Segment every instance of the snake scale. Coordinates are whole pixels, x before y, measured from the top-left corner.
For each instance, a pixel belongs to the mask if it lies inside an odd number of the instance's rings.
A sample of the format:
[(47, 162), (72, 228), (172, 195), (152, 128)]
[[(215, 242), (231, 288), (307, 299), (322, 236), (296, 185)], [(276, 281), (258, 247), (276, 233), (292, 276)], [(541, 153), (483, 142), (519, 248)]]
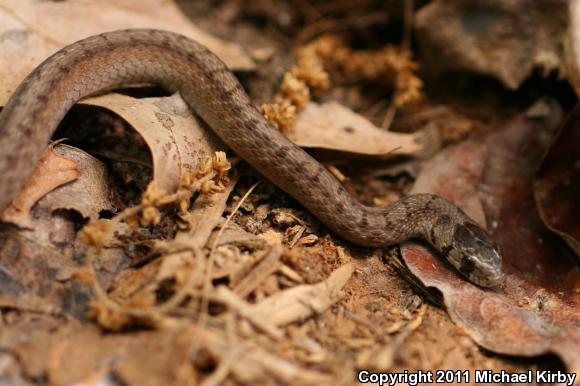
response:
[(19, 85), (0, 114), (0, 211), (10, 204), (28, 178), (61, 120), (71, 107), (82, 98), (133, 83), (148, 83), (158, 85), (170, 92), (179, 92), (183, 99), (229, 147), (272, 182), (296, 199), (330, 229), (345, 239), (363, 246), (388, 246), (415, 237), (428, 241), (460, 272), (472, 282), (483, 287), (495, 287), (503, 281), (500, 252), (490, 236), (459, 208), (447, 200), (433, 194), (416, 194), (405, 197), (386, 207), (367, 207), (355, 200), (335, 178), (320, 163), (290, 141), (267, 121), (253, 105), (240, 83), (223, 62), (202, 45), (181, 35), (165, 31), (140, 29), (108, 32), (81, 40), (62, 49), (43, 62)]

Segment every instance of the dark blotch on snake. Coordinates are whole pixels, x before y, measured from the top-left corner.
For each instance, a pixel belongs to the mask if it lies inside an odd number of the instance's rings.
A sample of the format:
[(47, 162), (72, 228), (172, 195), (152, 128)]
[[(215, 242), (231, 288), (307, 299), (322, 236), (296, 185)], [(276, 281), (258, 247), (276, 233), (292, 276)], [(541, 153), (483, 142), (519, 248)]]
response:
[(461, 266), (459, 269), (463, 274), (468, 275), (474, 271), (475, 269), (475, 264), (472, 257), (468, 256), (463, 256), (461, 260)]

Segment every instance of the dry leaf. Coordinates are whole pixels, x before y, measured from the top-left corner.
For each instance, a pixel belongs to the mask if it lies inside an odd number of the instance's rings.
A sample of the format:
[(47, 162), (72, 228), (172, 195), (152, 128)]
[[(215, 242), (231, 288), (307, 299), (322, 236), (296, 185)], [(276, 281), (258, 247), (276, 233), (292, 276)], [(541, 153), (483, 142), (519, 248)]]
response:
[(225, 149), (218, 138), (198, 120), (178, 94), (168, 97), (138, 99), (119, 94), (107, 94), (107, 95), (86, 99), (81, 103), (94, 106), (102, 107), (114, 112), (130, 124), (142, 137), (151, 151), (153, 162), (153, 179), (159, 188), (166, 192), (173, 192), (179, 184), (181, 175), (187, 172), (195, 171), (201, 168), (207, 158), (213, 156), (215, 151)]
[[(253, 63), (239, 45), (222, 41), (193, 26), (173, 1), (155, 0), (127, 0), (120, 2), (112, 0), (94, 1), (71, 0), (63, 1), (5, 0), (0, 5), (0, 80), (0, 105), (4, 105), (18, 84), (44, 59), (66, 45), (86, 37), (108, 31), (130, 28), (149, 28), (173, 31), (194, 39), (205, 45), (226, 63), (230, 68), (238, 70), (253, 70)], [(95, 15), (106, 15), (106, 17), (95, 17)]]
[(242, 317), (247, 320), (257, 328), (267, 334), (273, 339), (278, 340), (282, 339), (284, 334), (268, 316), (255, 311), (253, 306), (244, 301), (225, 286), (219, 286), (215, 292), (216, 299), (223, 303)]
[(562, 47), (566, 38), (568, 19), (566, 1), (539, 0), (531, 2), (527, 0), (490, 0), (483, 2), (468, 2), (460, 0), (436, 0), (421, 8), (416, 15), (417, 36), (421, 49), (424, 54), (423, 67), (434, 71), (461, 70), (479, 73), (497, 78), (507, 87), (515, 89), (528, 77), (535, 68), (540, 68), (547, 74), (554, 70), (566, 75)]
[(392, 133), (378, 128), (365, 118), (334, 101), (321, 105), (310, 103), (301, 111), (294, 126), (287, 134), (289, 138), (299, 146), (309, 148), (320, 148), (358, 154), (383, 156), (400, 155), (423, 155), (431, 152), (439, 146), (432, 131), (426, 132), (421, 131), (413, 134)]
[(76, 164), (76, 168), (80, 174), (78, 178), (73, 182), (51, 192), (39, 201), (39, 206), (45, 207), (50, 212), (60, 209), (72, 209), (81, 214), (84, 218), (97, 219), (101, 210), (115, 211), (119, 204), (114, 199), (114, 193), (110, 187), (110, 181), (106, 166), (99, 160), (87, 153), (74, 147), (62, 144), (58, 144), (53, 148), (59, 155), (67, 158)]
[(252, 306), (253, 312), (267, 316), (270, 322), (275, 325), (279, 326), (306, 319), (314, 313), (321, 313), (339, 300), (341, 296), (341, 290), (354, 272), (354, 266), (351, 264), (346, 264), (335, 270), (325, 281), (312, 285), (300, 285), (275, 294)]
[(32, 207), (39, 199), (58, 187), (74, 180), (79, 177), (80, 173), (75, 162), (68, 158), (56, 154), (51, 146), (44, 153), (41, 159), (34, 169), (33, 173), (17, 196), (10, 205), (4, 211), (1, 217), (2, 221), (10, 222), (24, 228), (33, 228), (34, 224), (30, 215), (30, 211)]

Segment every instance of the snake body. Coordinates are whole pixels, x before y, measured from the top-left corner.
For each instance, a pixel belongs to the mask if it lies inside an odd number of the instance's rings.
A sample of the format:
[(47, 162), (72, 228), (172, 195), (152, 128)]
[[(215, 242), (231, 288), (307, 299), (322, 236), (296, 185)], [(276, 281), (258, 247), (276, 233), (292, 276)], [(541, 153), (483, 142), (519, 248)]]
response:
[(40, 64), (18, 87), (0, 115), (0, 210), (4, 209), (14, 198), (32, 172), (51, 136), (66, 113), (78, 100), (96, 93), (133, 83), (147, 83), (159, 85), (171, 92), (179, 92), (184, 100), (228, 146), (271, 181), (296, 199), (332, 231), (351, 242), (365, 246), (387, 246), (415, 237), (428, 241), (454, 266), (472, 282), (485, 287), (497, 286), (502, 280), (501, 257), (493, 239), (460, 209), (447, 200), (433, 194), (418, 194), (407, 196), (386, 207), (366, 207), (349, 195), (345, 189), (320, 163), (290, 141), (267, 121), (253, 105), (243, 88), (225, 64), (204, 46), (181, 35), (157, 30), (126, 30), (105, 33), (87, 38), (65, 47)]

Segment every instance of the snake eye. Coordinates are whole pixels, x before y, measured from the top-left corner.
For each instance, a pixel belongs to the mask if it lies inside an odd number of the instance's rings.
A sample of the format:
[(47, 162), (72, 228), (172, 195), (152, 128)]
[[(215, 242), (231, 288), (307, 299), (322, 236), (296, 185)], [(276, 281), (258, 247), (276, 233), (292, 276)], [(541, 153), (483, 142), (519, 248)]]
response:
[(459, 269), (461, 273), (462, 273), (467, 276), (472, 273), (475, 269), (476, 268), (475, 263), (475, 261), (473, 257), (468, 255), (463, 255), (461, 261), (461, 265)]
[(459, 258), (457, 262), (457, 267), (459, 271), (473, 282), (485, 287), (491, 287), (496, 285), (503, 279), (502, 264), (501, 256), (497, 245), (489, 235), (481, 228), (474, 223), (466, 222), (456, 226), (454, 232), (454, 245), (458, 252)]

